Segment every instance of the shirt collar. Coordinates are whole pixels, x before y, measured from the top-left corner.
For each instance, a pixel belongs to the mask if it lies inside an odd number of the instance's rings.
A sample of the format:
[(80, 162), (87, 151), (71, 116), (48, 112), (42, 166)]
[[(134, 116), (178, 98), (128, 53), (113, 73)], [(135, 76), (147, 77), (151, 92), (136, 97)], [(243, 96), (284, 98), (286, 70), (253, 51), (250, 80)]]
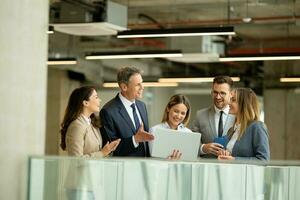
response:
[(87, 116), (82, 115), (83, 119), (89, 124), (91, 124), (91, 118), (89, 117), (85, 117)]
[(227, 115), (228, 113), (229, 115), (229, 111), (230, 109), (228, 104), (223, 110), (219, 109), (214, 105), (214, 106), (216, 113), (220, 113), (220, 111), (224, 111), (222, 112)]
[(130, 101), (120, 93), (119, 92), (119, 97), (124, 106), (130, 107), (132, 104), (133, 103), (135, 103), (135, 101), (131, 102), (133, 101)]
[[(180, 130), (185, 127), (184, 126), (184, 125), (181, 123), (178, 125), (176, 130)], [(164, 122), (165, 127), (171, 129), (171, 128), (167, 122)]]

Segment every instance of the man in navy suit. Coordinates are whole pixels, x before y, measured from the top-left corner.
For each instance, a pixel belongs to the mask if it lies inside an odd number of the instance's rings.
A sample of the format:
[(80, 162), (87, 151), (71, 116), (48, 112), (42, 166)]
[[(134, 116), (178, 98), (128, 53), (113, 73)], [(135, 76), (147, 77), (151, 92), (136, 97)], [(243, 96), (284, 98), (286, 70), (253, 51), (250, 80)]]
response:
[(142, 97), (144, 88), (142, 84), (143, 81), (140, 70), (132, 67), (127, 67), (119, 69), (117, 79), (120, 91), (114, 98), (104, 105), (100, 112), (101, 128), (100, 128), (104, 144), (108, 141), (112, 141), (119, 138), (122, 140), (113, 154), (115, 156), (132, 156), (149, 157), (149, 152), (148, 141), (155, 139), (148, 131), (149, 127), (148, 122), (147, 112), (145, 104), (137, 99)]

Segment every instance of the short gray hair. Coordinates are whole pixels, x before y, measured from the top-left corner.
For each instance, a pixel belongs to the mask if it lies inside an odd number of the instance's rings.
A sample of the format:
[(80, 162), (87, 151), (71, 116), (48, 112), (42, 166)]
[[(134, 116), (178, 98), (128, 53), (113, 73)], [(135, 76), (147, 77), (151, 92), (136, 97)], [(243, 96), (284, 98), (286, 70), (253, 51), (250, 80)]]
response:
[(128, 84), (129, 82), (130, 77), (136, 74), (141, 74), (141, 71), (139, 69), (132, 67), (124, 67), (120, 69), (119, 68), (117, 75), (117, 81), (119, 85), (122, 83)]

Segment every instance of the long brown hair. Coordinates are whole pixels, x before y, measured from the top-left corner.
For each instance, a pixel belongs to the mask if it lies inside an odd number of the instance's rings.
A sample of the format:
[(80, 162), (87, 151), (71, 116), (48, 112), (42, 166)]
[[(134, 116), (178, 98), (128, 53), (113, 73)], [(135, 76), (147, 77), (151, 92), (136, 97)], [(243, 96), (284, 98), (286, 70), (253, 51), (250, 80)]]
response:
[(239, 138), (241, 138), (244, 133), (246, 129), (252, 122), (257, 121), (258, 121), (260, 116), (260, 112), (259, 105), (257, 97), (255, 93), (252, 89), (248, 88), (237, 88), (233, 90), (235, 93), (238, 106), (238, 110), (237, 117), (240, 123), (240, 131)]
[(164, 122), (168, 121), (168, 113), (170, 109), (174, 106), (178, 104), (184, 104), (187, 108), (187, 112), (185, 117), (182, 123), (186, 126), (188, 124), (190, 117), (191, 112), (191, 108), (190, 103), (187, 97), (183, 95), (179, 94), (176, 94), (171, 97), (164, 111), (164, 116), (163, 114), (162, 122)]
[[(68, 104), (66, 108), (64, 118), (61, 124), (61, 131), (60, 129), (61, 137), (61, 143), (60, 145), (63, 150), (67, 149), (66, 148), (66, 133), (68, 128), (71, 123), (72, 122), (78, 118), (83, 111), (83, 100), (88, 101), (92, 94), (95, 89), (94, 87), (90, 86), (84, 86), (73, 90), (69, 98)], [(99, 128), (99, 122), (97, 118), (94, 113), (89, 117), (91, 118), (91, 122), (94, 127)]]

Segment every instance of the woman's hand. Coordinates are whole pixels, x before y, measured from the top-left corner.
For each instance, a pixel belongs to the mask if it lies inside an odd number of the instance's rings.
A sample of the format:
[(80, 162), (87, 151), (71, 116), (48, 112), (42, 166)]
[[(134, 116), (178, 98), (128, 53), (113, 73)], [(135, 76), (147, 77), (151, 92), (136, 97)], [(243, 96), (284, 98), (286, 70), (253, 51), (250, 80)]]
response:
[(222, 149), (217, 152), (217, 156), (221, 156), (219, 155), (226, 156), (231, 156), (231, 153), (227, 150)]
[(235, 158), (231, 156), (219, 155), (218, 158), (218, 160), (235, 160)]
[(171, 155), (168, 156), (167, 159), (172, 160), (179, 160), (182, 154), (182, 153), (178, 151), (180, 150), (176, 150), (174, 149)]
[(222, 150), (218, 151), (218, 160), (235, 160), (235, 158), (231, 156), (231, 153), (227, 150)]
[(121, 140), (122, 139), (119, 139), (115, 140), (111, 142), (107, 142), (105, 146), (102, 148), (101, 152), (102, 152), (104, 156), (108, 156), (111, 152), (115, 151), (115, 150), (119, 144)]

